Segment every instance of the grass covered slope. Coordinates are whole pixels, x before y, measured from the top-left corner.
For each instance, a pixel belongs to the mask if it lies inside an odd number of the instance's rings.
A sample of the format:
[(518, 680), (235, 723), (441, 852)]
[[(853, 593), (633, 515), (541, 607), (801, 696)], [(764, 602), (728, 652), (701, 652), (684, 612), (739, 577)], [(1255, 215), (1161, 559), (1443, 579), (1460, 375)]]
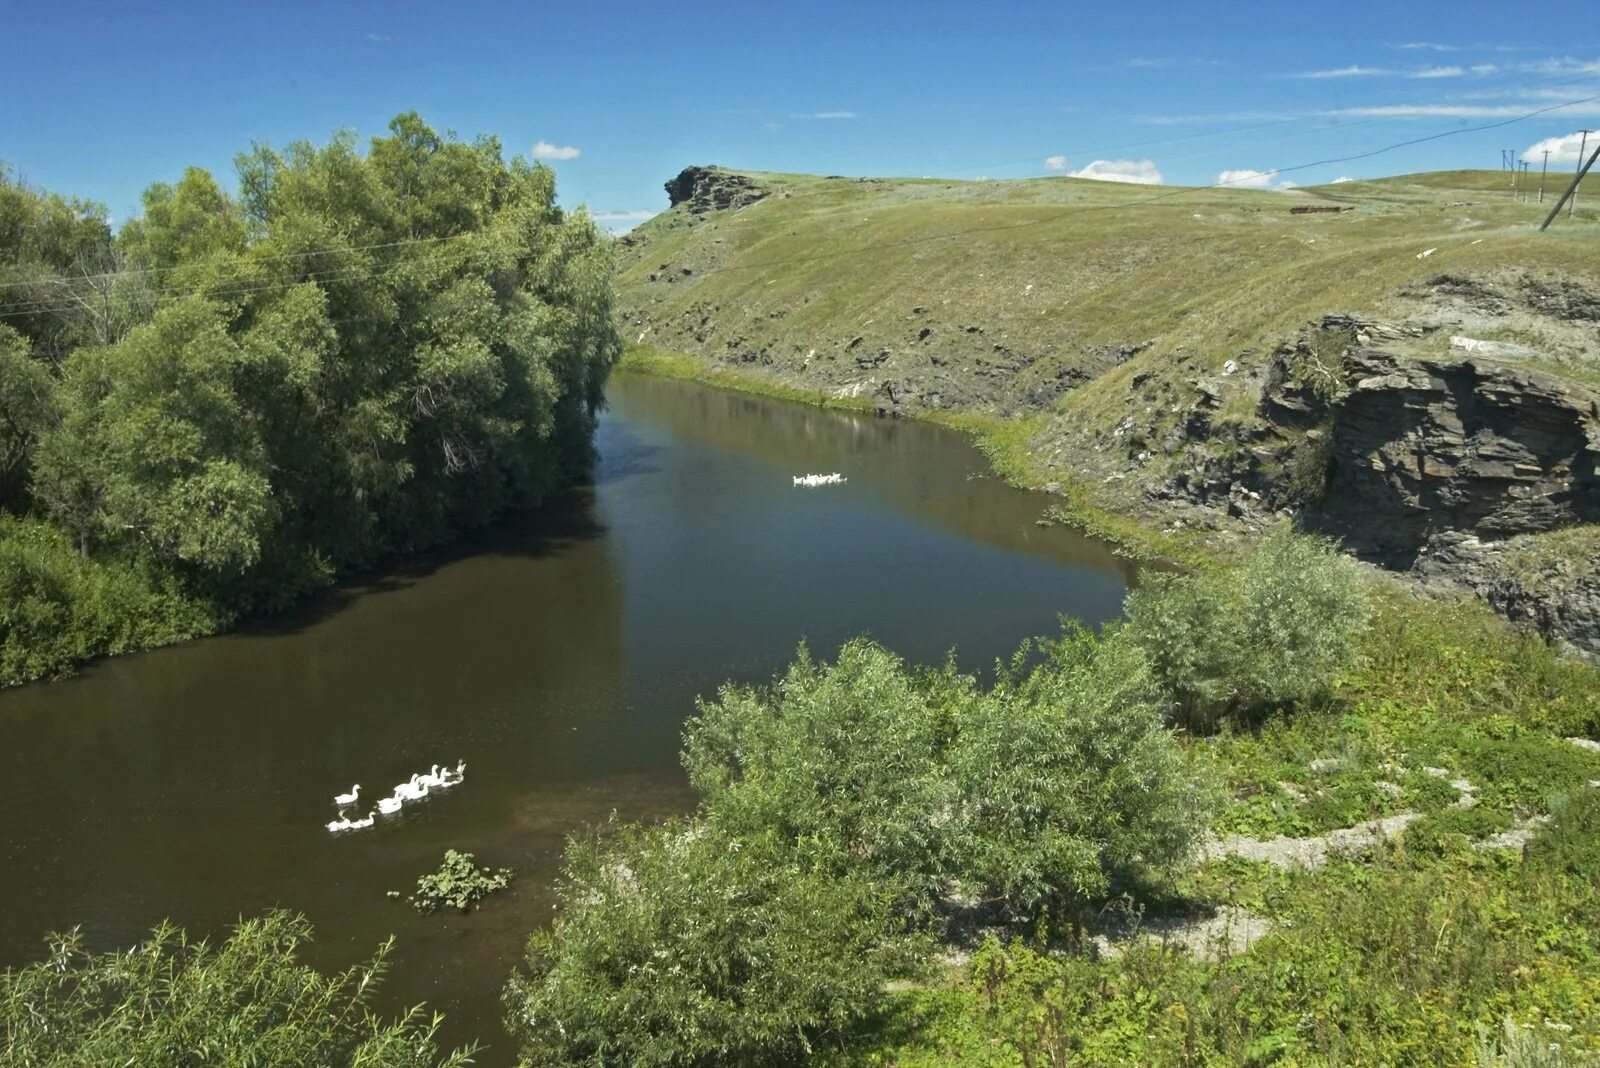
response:
[[(1156, 188), (1064, 178), (973, 182), (921, 179), (862, 179), (709, 171), (702, 182), (746, 182), (767, 195), (726, 208), (685, 201), (624, 237), (618, 303), (626, 340), (691, 355), (750, 377), (911, 411), (964, 412), (1034, 420), (1028, 447), (1037, 482), (1094, 466), (1096, 447), (1130, 416), (1155, 440), (1179, 423), (1203, 376), (1220, 376), (1230, 360), (1245, 371), (1265, 365), (1277, 346), (1329, 311), (1411, 317), (1438, 308), (1438, 276), (1496, 280), (1521, 293), (1536, 279), (1528, 310), (1473, 334), (1538, 346), (1553, 368), (1580, 378), (1600, 378), (1592, 337), (1559, 314), (1537, 314), (1547, 293), (1600, 293), (1600, 262), (1595, 255), (1600, 178), (1589, 179), (1577, 217), (1536, 232), (1548, 204), (1512, 201), (1506, 173), (1490, 171), (1441, 172), (1286, 191)], [(1255, 416), (1246, 374), (1226, 378), (1221, 418), (1247, 422)], [(1445, 351), (1450, 329), (1418, 340), (1418, 349)], [(1306, 207), (1350, 210), (1293, 214)]]

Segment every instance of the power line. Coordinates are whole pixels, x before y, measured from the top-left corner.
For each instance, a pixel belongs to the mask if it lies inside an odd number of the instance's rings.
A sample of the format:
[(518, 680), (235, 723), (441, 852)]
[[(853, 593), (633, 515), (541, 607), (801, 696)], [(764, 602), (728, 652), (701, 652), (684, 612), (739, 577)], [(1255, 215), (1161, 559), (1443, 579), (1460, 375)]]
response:
[[(436, 237), (412, 238), (373, 244), (349, 246), (336, 246), (299, 252), (252, 257), (252, 262), (269, 262), (305, 258), (328, 254), (353, 252), (400, 247), (416, 244), (449, 241), (476, 235), (482, 231), (467, 231), (459, 234)], [(181, 269), (190, 264), (181, 264), (173, 266), (115, 271), (75, 276), (75, 280), (94, 280), (117, 277), (145, 276), (170, 272)], [(0, 284), (0, 290), (39, 284), (38, 282), (19, 281)]]

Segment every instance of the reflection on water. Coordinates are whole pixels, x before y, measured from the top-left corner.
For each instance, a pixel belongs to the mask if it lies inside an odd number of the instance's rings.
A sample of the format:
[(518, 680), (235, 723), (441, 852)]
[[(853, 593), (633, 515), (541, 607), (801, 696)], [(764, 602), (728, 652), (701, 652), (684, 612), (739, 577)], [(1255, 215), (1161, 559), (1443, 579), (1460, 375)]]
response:
[[(1116, 613), (1128, 572), (1105, 548), (1063, 529), (1034, 526), (1044, 501), (1002, 485), (966, 440), (938, 428), (828, 412), (657, 379), (617, 375), (600, 432), (597, 482), (452, 552), (331, 595), (301, 612), (232, 635), (96, 665), (75, 680), (0, 693), (0, 852), (10, 877), (0, 884), (0, 966), (36, 957), (44, 931), (81, 924), (95, 947), (130, 943), (165, 915), (200, 932), (219, 932), (241, 915), (280, 905), (305, 912), (317, 927), (319, 964), (347, 966), (392, 932), (399, 937), (384, 1008), (424, 1001), (449, 1014), (448, 1039), (481, 1036), (493, 1046), (480, 1063), (502, 1063), (510, 1054), (498, 1024), (498, 990), (529, 929), (549, 917), (552, 881), (566, 834), (609, 817), (656, 818), (692, 803), (676, 762), (682, 723), (697, 697), (727, 679), (761, 680), (783, 665), (802, 636), (820, 653), (865, 630), (911, 658), (930, 660), (955, 647), (964, 666), (978, 671), (1064, 612), (1097, 622)], [(448, 846), (474, 851), (483, 863), (517, 868), (518, 880), (477, 914), (422, 916), (383, 896), (434, 867)], [(358, 780), (373, 800), (414, 771), (466, 759), (467, 783), (359, 834), (328, 836), (329, 799)], [(846, 485), (796, 490), (790, 475), (839, 470)]]

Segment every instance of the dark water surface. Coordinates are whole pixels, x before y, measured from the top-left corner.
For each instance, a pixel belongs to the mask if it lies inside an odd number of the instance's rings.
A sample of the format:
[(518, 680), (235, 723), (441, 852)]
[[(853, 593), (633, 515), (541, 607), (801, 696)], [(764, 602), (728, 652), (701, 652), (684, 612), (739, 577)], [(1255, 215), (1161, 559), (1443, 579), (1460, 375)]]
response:
[[(424, 1001), (447, 1014), (450, 1042), (478, 1036), (491, 1045), (479, 1063), (503, 1064), (512, 1053), (499, 1024), (498, 992), (530, 929), (550, 917), (552, 883), (565, 835), (609, 816), (658, 817), (691, 804), (677, 759), (682, 724), (695, 700), (727, 679), (764, 680), (788, 661), (802, 636), (821, 654), (865, 630), (912, 659), (937, 660), (954, 646), (964, 667), (979, 671), (1066, 613), (1097, 622), (1117, 613), (1129, 571), (1102, 546), (1064, 529), (1035, 527), (1044, 499), (1005, 487), (963, 437), (934, 427), (829, 412), (647, 377), (616, 375), (600, 431), (598, 483), (443, 556), (330, 595), (302, 613), (220, 638), (96, 664), (75, 680), (0, 692), (0, 966), (37, 958), (45, 931), (81, 924), (95, 948), (128, 945), (164, 916), (209, 935), (274, 905), (302, 911), (317, 927), (316, 964), (347, 967), (392, 933), (399, 938), (382, 1008)], [(409, 889), (451, 846), (475, 852), (480, 862), (516, 868), (518, 879), (476, 914), (422, 916), (383, 892)], [(355, 834), (328, 835), (332, 795), (359, 781), (373, 802), (413, 771), (465, 758), (466, 783)], [(850, 479), (842, 486), (794, 489), (790, 475), (838, 470)]]

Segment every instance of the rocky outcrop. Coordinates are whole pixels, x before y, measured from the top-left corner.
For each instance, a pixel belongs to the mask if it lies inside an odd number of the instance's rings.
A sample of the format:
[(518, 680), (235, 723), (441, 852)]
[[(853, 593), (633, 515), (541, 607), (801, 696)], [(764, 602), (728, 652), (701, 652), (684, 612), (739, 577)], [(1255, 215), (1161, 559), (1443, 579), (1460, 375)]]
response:
[[(1430, 326), (1385, 324), (1331, 315), (1274, 355), (1257, 409), (1266, 425), (1265, 438), (1243, 454), (1251, 463), (1204, 483), (1214, 505), (1220, 493), (1253, 486), (1275, 507), (1300, 505), (1300, 524), (1335, 536), (1360, 556), (1391, 568), (1410, 570), (1422, 580), (1471, 587), (1507, 617), (1591, 655), (1600, 654), (1600, 538), (1572, 537), (1582, 525), (1600, 523), (1600, 395), (1582, 386), (1454, 346), (1448, 358), (1406, 352)], [(1317, 485), (1310, 499), (1296, 501), (1296, 479)]]
[(1451, 532), (1492, 540), (1600, 521), (1600, 396), (1547, 375), (1465, 359), (1413, 358), (1358, 344), (1345, 352), (1343, 369), (1349, 388), (1332, 406), (1327, 490), (1318, 520), (1357, 551), (1391, 565), (1409, 566), (1434, 538)]
[(1517, 575), (1501, 570), (1491, 571), (1479, 591), (1496, 610), (1511, 621), (1528, 625), (1550, 640), (1566, 642), (1588, 657), (1600, 658), (1600, 559), (1590, 558), (1578, 566), (1575, 573), (1561, 574), (1559, 570), (1529, 576)]
[(764, 198), (768, 192), (749, 177), (712, 167), (691, 166), (686, 168), (675, 177), (664, 184), (671, 206), (686, 204), (690, 212), (697, 215), (730, 208), (741, 208)]

